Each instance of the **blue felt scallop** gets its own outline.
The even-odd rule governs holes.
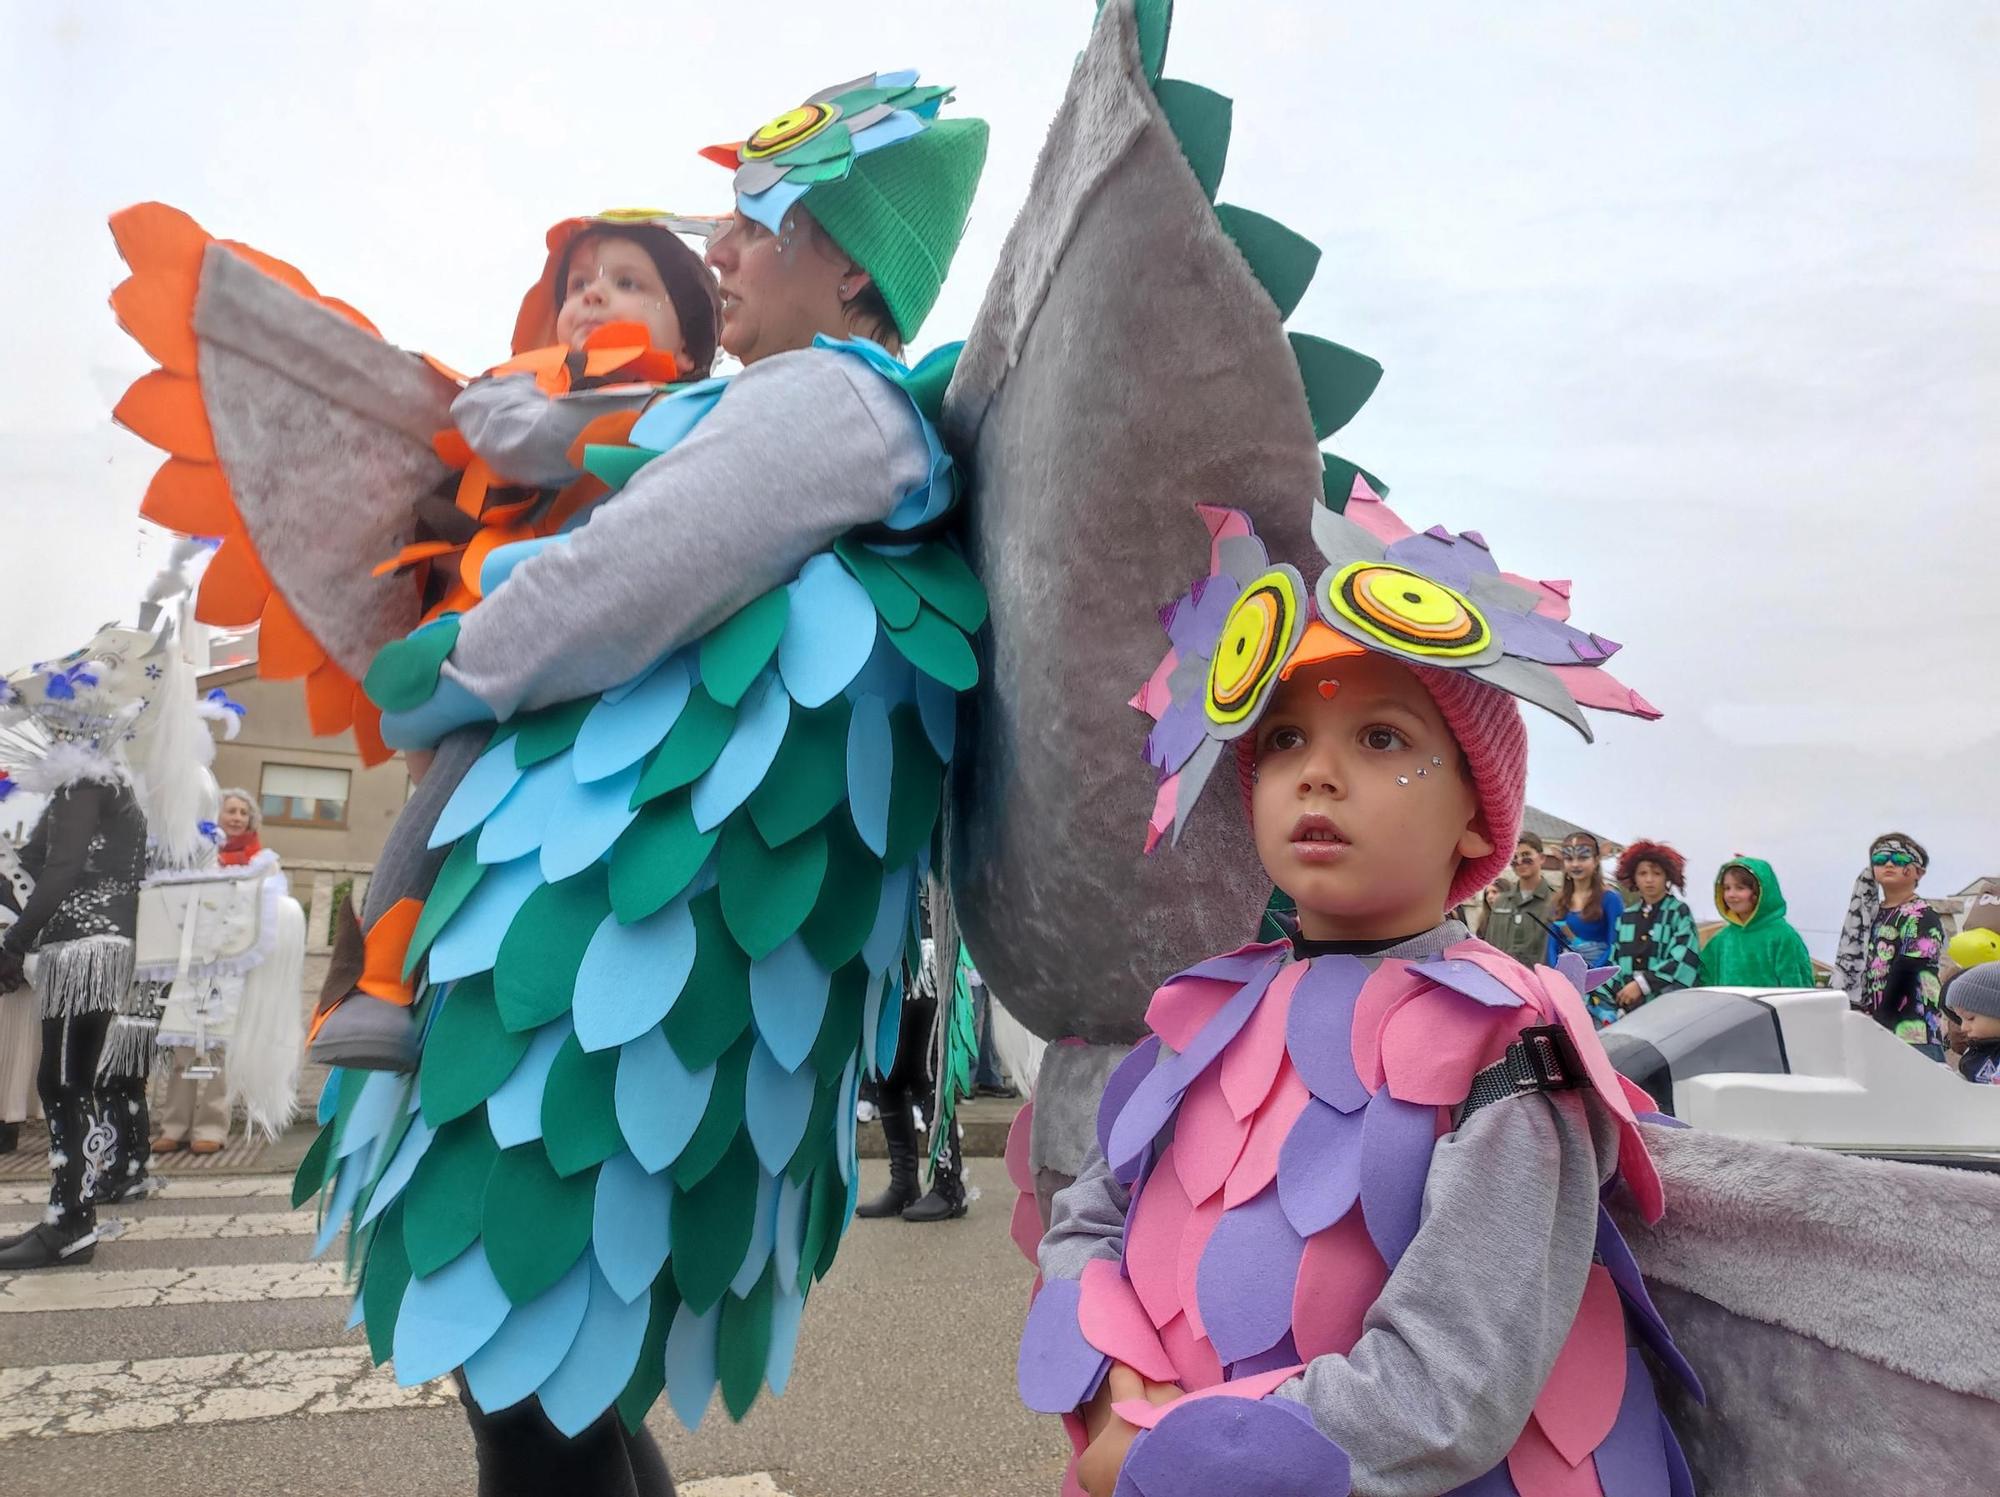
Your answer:
[[[824,1018],[832,974],[813,957],[800,936],[795,934],[766,956],[750,964],[749,985],[753,1016],[760,1036],[779,1066],[788,1071],[797,1071],[809,1055]]]
[[[876,696],[893,706],[914,700],[916,672],[905,656],[894,645],[885,632],[879,632],[876,646],[867,663],[848,689],[848,696],[856,701],[865,696]]]
[[[773,1255],[776,1284],[786,1290],[794,1290],[798,1280],[803,1239],[810,1196],[807,1189],[786,1176],[779,1183],[773,1232]]]
[[[334,1067],[328,1074],[318,1099],[316,1110],[316,1122],[323,1127],[332,1121],[338,1107],[343,1082],[352,1077],[352,1084],[360,1085],[366,1073],[357,1071],[351,1072]]]
[[[559,534],[553,536],[535,537],[498,546],[489,552],[481,564],[479,576],[481,596],[490,597],[506,583],[518,567],[541,552],[567,543],[567,535]]]
[[[484,823],[524,775],[516,762],[516,746],[510,737],[489,749],[466,771],[434,824],[427,846],[434,850],[453,842]]]
[[[849,725],[847,749],[848,796],[852,820],[864,844],[879,857],[886,850],[893,760],[892,738],[888,708],[882,698],[869,693],[855,699]]]
[[[863,945],[862,954],[865,964],[872,973],[882,971],[897,963],[904,949],[914,905],[916,871],[913,865],[885,872],[876,921]]]
[[[488,1264],[483,1245],[477,1242],[434,1274],[411,1279],[399,1306],[393,1341],[396,1383],[407,1388],[442,1376],[463,1365],[491,1339],[509,1315],[510,1303]]]
[[[867,593],[832,553],[822,553],[808,559],[791,594],[789,611],[777,654],[779,671],[789,693],[800,706],[810,709],[821,707],[845,690],[868,661],[876,643],[877,613]]]
[[[685,387],[651,405],[634,425],[628,439],[631,445],[663,453],[679,443],[708,413],[726,390],[728,381],[724,379],[710,379]]]
[[[462,905],[445,924],[426,956],[428,976],[433,983],[449,981],[492,969],[505,934],[531,893],[544,885],[536,857],[530,854],[488,870]]]
[[[481,864],[505,863],[539,849],[557,805],[574,782],[566,753],[536,765],[526,772],[480,829],[477,856]]]
[[[789,1068],[774,1056],[762,1038],[752,1048],[745,1084],[745,1123],[758,1159],[767,1173],[781,1175],[802,1140],[813,1104],[817,1078],[813,1070],[803,1066]]]
[[[360,1327],[365,1323],[365,1304],[362,1294],[358,1292],[352,1298],[349,1316],[344,1324],[344,1329],[350,1332]]]
[[[625,1043],[660,1023],[682,993],[696,956],[696,932],[685,893],[643,920],[622,925],[614,914],[606,915],[589,943],[576,975],[571,1014],[580,1046],[589,1053]]]
[[[659,1028],[650,1029],[626,1044],[620,1052],[614,1088],[614,1105],[620,1128],[630,1150],[647,1170],[657,1172],[672,1165],[692,1136],[706,1108],[717,1072],[713,1063],[699,1072],[688,1072]]]
[[[574,775],[579,782],[592,783],[638,763],[661,742],[678,719],[690,696],[692,680],[686,664],[678,655],[659,664],[628,693],[614,701],[609,693],[586,716],[572,749]]]
[[[859,1074],[858,1057],[850,1054],[845,1067],[834,1120],[838,1164],[842,1179],[852,1184],[856,1177],[856,1108],[858,1100]]]
[[[381,1140],[402,1114],[409,1092],[409,1076],[387,1071],[370,1071],[348,1115],[334,1150],[335,1158],[346,1159]]]
[[[927,675],[919,673],[916,682],[916,698],[922,725],[931,744],[939,759],[948,763],[954,755],[957,728],[958,694],[951,688]]]
[[[684,1302],[678,1308],[666,1339],[664,1359],[667,1398],[677,1417],[690,1432],[696,1429],[715,1389],[717,1378],[715,1347],[721,1306],[720,1300],[703,1314],[696,1315]]]
[[[779,675],[768,668],[740,703],[733,729],[714,765],[693,784],[690,803],[698,830],[707,831],[716,827],[755,791],[775,759],[789,723],[791,699]]]
[[[365,1227],[398,1198],[430,1144],[435,1132],[418,1116],[412,1120],[393,1158],[378,1179],[368,1205],[357,1225]]]
[[[804,1297],[795,1291],[795,1280],[781,1280],[773,1286],[771,1342],[767,1363],[766,1380],[774,1396],[785,1392],[792,1369],[804,1304]]]
[[[546,1081],[554,1059],[571,1033],[571,1025],[565,1017],[538,1028],[512,1073],[486,1101],[488,1127],[499,1147],[508,1148],[536,1140],[542,1137],[541,1114]]]
[[[602,1274],[619,1296],[628,1301],[647,1293],[670,1251],[672,1185],[668,1175],[650,1173],[628,1152],[620,1152],[604,1162],[598,1174],[594,1199],[592,1241]]]
[[[651,1310],[650,1295],[627,1302],[593,1269],[590,1274],[589,1301],[573,1343],[562,1362],[536,1392],[547,1417],[565,1436],[576,1437],[612,1405],[630,1380],[643,1341]]]
[[[899,1041],[900,1021],[904,995],[900,971],[886,971],[873,979],[875,985],[870,992],[868,1013],[872,1027],[867,1031],[871,1037],[868,1054],[877,1076],[885,1076],[893,1069]]]
[[[323,1254],[347,1224],[350,1211],[358,1197],[369,1172],[360,1158],[350,1158],[342,1164],[311,1250],[313,1257]]]
[[[540,851],[540,866],[545,879],[552,883],[568,878],[598,862],[639,813],[630,804],[641,774],[641,765],[633,764],[602,779],[585,784],[571,784],[560,797],[546,830]]]
[[[482,1409],[491,1412],[510,1407],[531,1394],[557,1369],[574,1343],[588,1304],[590,1281],[589,1258],[585,1254],[554,1284],[526,1304],[513,1310],[493,1337],[466,1362],[464,1371],[474,1397]]]
[[[750,1244],[736,1276],[731,1282],[730,1291],[740,1299],[747,1298],[756,1287],[773,1252],[780,1179],[772,1174],[760,1172],[757,1201]]]

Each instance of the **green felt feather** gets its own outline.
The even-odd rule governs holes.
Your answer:
[[[368,699],[385,712],[409,712],[429,702],[435,692],[441,667],[455,646],[461,626],[460,614],[450,613],[425,624],[403,639],[392,641],[377,652],[363,677],[363,690]]]
[[[683,790],[642,807],[637,817],[613,846],[608,887],[612,907],[621,923],[630,924],[657,912],[686,889],[714,849],[720,829],[703,832],[695,825],[689,794]]]
[[[331,1172],[336,1128],[331,1120],[320,1129],[303,1157],[294,1177],[291,1193],[291,1203],[294,1209],[300,1209],[323,1189]],[[361,1073],[348,1073],[357,1076]]]
[[[886,845],[882,861],[885,868],[899,868],[914,859],[918,851],[928,843],[939,813],[944,770],[931,745],[915,706],[904,704],[891,713],[893,764]]]
[[[988,614],[988,603],[983,586],[956,549],[946,543],[933,541],[922,545],[908,555],[885,555],[884,560],[934,608],[967,634],[975,633],[985,624]]]
[[[685,1192],[704,1180],[737,1141],[749,1148],[747,1136],[741,1137],[745,1103],[744,1086],[754,1036],[745,1032],[718,1062],[706,1110],[690,1139],[671,1167],[675,1184]],[[676,1253],[682,1240],[678,1202],[673,1233]],[[733,1276],[733,1268],[724,1277],[724,1281]]]
[[[556,1172],[541,1149],[530,1144],[502,1150],[491,1172],[483,1201],[481,1236],[489,1267],[511,1302],[518,1306],[527,1303],[562,1279],[588,1245],[591,1237],[596,1171],[565,1177]]]
[[[689,902],[696,933],[695,962],[683,990],[688,1000],[676,1002],[663,1021],[663,1029],[679,1060],[692,1072],[716,1063],[734,1045],[751,1021],[747,958],[733,940],[722,917],[718,892],[710,889]]]
[[[400,1305],[412,1274],[404,1242],[403,1206],[400,1200],[388,1208],[377,1221],[366,1256],[362,1282],[362,1301],[366,1333],[373,1363],[379,1366],[392,1355],[394,1330]]]
[[[606,871],[601,863],[569,878],[534,890],[516,914],[500,944],[494,968],[495,997],[501,1020],[512,1030],[533,1030],[570,1011],[577,971],[594,934],[610,909]]]
[[[453,983],[429,1029],[420,1057],[419,1086],[424,1121],[433,1128],[464,1114],[487,1099],[511,1074],[533,1036],[526,1030],[509,1030],[501,1021],[494,998],[493,975],[479,972]],[[394,1150],[384,1149],[385,1161]]]
[[[976,658],[964,633],[943,614],[928,606],[921,606],[915,619],[907,630],[890,626],[886,631],[897,650],[917,669],[959,692],[969,691],[977,684],[979,675]]]
[[[555,757],[573,744],[584,721],[596,704],[595,696],[586,696],[577,700],[555,704],[522,719],[514,738],[517,767],[525,770]]]
[[[465,902],[483,877],[486,865],[479,863],[477,855],[478,836],[466,835],[456,842],[442,865],[424,902],[407,951],[402,976],[408,980],[443,927]]]
[[[499,1152],[482,1111],[448,1122],[431,1141],[401,1199],[404,1242],[412,1273],[422,1277],[435,1272],[463,1252],[478,1237],[486,1186]]]
[[[1323,492],[1325,505],[1337,513],[1343,513],[1352,496],[1354,481],[1357,476],[1365,480],[1378,497],[1387,498],[1388,486],[1371,473],[1355,464],[1330,453],[1322,452],[1323,466]]]
[[[717,703],[700,684],[695,685],[679,717],[647,764],[629,805],[635,808],[679,788],[692,784],[713,765],[730,737],[737,716],[733,708]]]
[[[834,550],[836,555],[869,595],[884,623],[892,628],[908,628],[914,623],[922,606],[919,594],[897,572],[884,557],[856,541],[843,539],[835,543]]]
[[[830,971],[836,971],[860,952],[873,928],[880,902],[884,868],[861,839],[846,816],[826,820],[827,871],[814,906],[801,927],[801,937],[814,958]]]
[[[807,1188],[808,1204],[800,1256],[799,1278],[795,1288],[803,1293],[812,1280],[820,1276],[819,1263],[826,1254],[830,1243],[837,1242],[839,1234],[839,1216],[844,1206],[845,1188],[832,1162],[828,1160],[813,1176]]]
[[[1281,320],[1289,318],[1311,282],[1322,253],[1314,243],[1274,219],[1233,204],[1217,204],[1214,211],[1223,228],[1245,258],[1257,278],[1276,304]]]
[[[767,845],[778,846],[821,822],[847,798],[847,739],[852,706],[843,698],[838,698],[816,710],[793,709],[778,755],[746,803],[751,820]]]
[[[573,1033],[557,1051],[546,1079],[541,1110],[543,1146],[554,1172],[565,1177],[576,1175],[619,1152],[624,1144],[615,1110],[615,1090],[619,1051],[617,1047],[586,1053]]]
[[[738,945],[753,962],[767,956],[797,932],[818,899],[828,866],[827,837],[821,829],[813,828],[774,849],[766,844],[749,817],[731,817],[724,825],[717,853],[717,878],[724,918]]]
[[[753,1404],[763,1384],[772,1339],[772,1288],[776,1267],[769,1263],[748,1296],[740,1299],[732,1293],[723,1295],[717,1338],[717,1374],[724,1402],[732,1418],[740,1422]]]
[[[1224,174],[1232,126],[1233,100],[1210,89],[1181,80],[1160,79],[1155,87],[1156,97],[1206,198],[1213,202]]]
[[[781,586],[746,605],[703,637],[699,653],[701,683],[717,702],[733,708],[773,656],[784,630],[789,610],[789,590]]]
[[[675,1199],[672,1218],[672,1247],[669,1260],[679,1292],[692,1311],[704,1313],[719,1301],[742,1265],[754,1232],[760,1167],[747,1133],[736,1132],[718,1161]]]
[[[773,165],[792,168],[848,158],[853,152],[852,134],[845,124],[836,121],[771,158]],[[870,106],[865,103],[852,106],[842,105],[842,115],[857,113]],[[885,96],[887,91],[875,91]]]
[[[1287,334],[1297,359],[1317,439],[1323,440],[1346,425],[1371,396],[1383,373],[1380,364],[1365,355],[1314,335],[1295,332]]]
[[[622,489],[639,470],[662,454],[657,450],[629,445],[587,444],[583,453],[583,466],[585,471],[598,478],[614,491]]]
[[[935,425],[941,420],[944,396],[958,363],[963,345],[952,345],[948,349],[926,357],[906,375],[895,380],[927,420]]]
[[[859,1044],[870,975],[864,962],[852,961],[834,970],[820,1030],[810,1053],[808,1064],[813,1073],[823,1079],[838,1078]]]
[[[664,1388],[664,1351],[666,1338],[681,1300],[670,1273],[656,1275],[651,1292],[651,1307],[636,1366],[631,1378],[616,1404],[621,1420],[628,1432],[636,1433],[643,1425],[645,1416]]]
[[[836,1070],[820,1070],[812,1108],[800,1143],[786,1169],[787,1177],[795,1187],[804,1187],[817,1167],[837,1168],[837,1144],[833,1135],[840,1098],[840,1072]]]

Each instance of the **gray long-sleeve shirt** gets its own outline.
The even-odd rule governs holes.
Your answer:
[[[1349,1454],[1356,1497],[1437,1497],[1500,1463],[1524,1427],[1578,1311],[1594,1250],[1600,1187],[1616,1166],[1617,1134],[1612,1114],[1580,1091],[1516,1097],[1484,1107],[1438,1143],[1427,1178],[1421,1227],[1365,1318],[1362,1336],[1349,1354],[1321,1356],[1276,1392],[1306,1406],[1319,1429]],[[1118,1258],[1130,1196],[1094,1145],[1081,1175],[1054,1199],[1051,1224],[1037,1255],[1045,1278],[1077,1278],[1092,1258]],[[1450,924],[1370,959],[1428,957],[1465,934]]]
[[[499,718],[606,690],[632,678],[666,652],[703,635],[742,606],[792,578],[804,562],[853,527],[881,521],[929,476],[930,459],[920,420],[906,395],[851,355],[811,348],[764,358],[734,377],[714,408],[683,441],[643,468],[575,532],[518,565],[506,582],[467,614],[443,674],[484,701]],[[582,423],[526,380],[484,381],[461,396],[453,414],[475,449],[515,481],[550,485],[574,476],[563,456]]]

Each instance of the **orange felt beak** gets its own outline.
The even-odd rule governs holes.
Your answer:
[[[1365,654],[1366,648],[1316,619],[1308,624],[1299,644],[1279,671],[1279,680],[1288,681],[1300,668]]]
[[[741,149],[744,142],[709,145],[700,149],[698,155],[715,163],[733,170],[742,166]]]

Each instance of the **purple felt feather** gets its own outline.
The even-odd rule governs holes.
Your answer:
[[[1607,1269],[1636,1324],[1640,1336],[1700,1404],[1706,1405],[1705,1391],[1697,1373],[1672,1338],[1671,1332],[1651,1299],[1636,1259],[1608,1211],[1600,1204],[1595,1253]]]
[[[1364,1111],[1344,1113],[1316,1097],[1308,1101],[1281,1147],[1277,1175],[1277,1194],[1290,1224],[1303,1237],[1309,1237],[1341,1220],[1353,1207],[1360,1193]]]
[[[1208,1497],[1227,1492],[1252,1497],[1346,1497],[1351,1488],[1350,1462],[1345,1452],[1282,1400],[1219,1396],[1190,1399],[1173,1408],[1130,1446],[1114,1497]]]
[[[1283,1368],[1300,1366],[1303,1361],[1291,1333],[1287,1331],[1274,1346],[1230,1365],[1228,1369],[1228,1378],[1232,1381]]]
[[[1621,648],[1615,643],[1535,612],[1519,612],[1490,606],[1484,610],[1489,621],[1498,633],[1506,654],[1548,665],[1601,665]]]
[[[1436,1136],[1437,1108],[1399,1101],[1385,1088],[1372,1098],[1365,1113],[1362,1133],[1360,1197],[1364,1223],[1381,1257],[1393,1269],[1420,1226],[1424,1185]]]
[[[1183,655],[1212,655],[1241,588],[1234,579],[1222,574],[1213,574],[1195,581],[1188,594],[1162,618],[1171,644]]]
[[[1286,1218],[1274,1187],[1267,1187],[1246,1204],[1225,1211],[1205,1247],[1197,1272],[1197,1296],[1203,1327],[1221,1362],[1238,1363],[1269,1349],[1290,1331],[1292,1305],[1304,1241]]]
[[[1523,1006],[1523,999],[1498,978],[1477,963],[1460,958],[1437,958],[1411,965],[1411,971],[1435,983],[1489,1007],[1500,1008],[1518,1008]]]
[[[1354,956],[1340,955],[1315,958],[1296,989],[1288,1015],[1286,1044],[1293,1066],[1314,1096],[1343,1112],[1354,1112],[1367,1105],[1370,1095],[1355,1070],[1352,1053],[1352,1027],[1355,1005],[1368,973],[1364,964]]]
[[[1131,1099],[1139,1084],[1156,1067],[1162,1042],[1157,1035],[1149,1035],[1138,1043],[1113,1071],[1105,1084],[1096,1121],[1096,1135],[1100,1150],[1109,1158],[1111,1127],[1113,1122]]]
[[[1035,1412],[1058,1414],[1070,1412],[1093,1396],[1108,1366],[1107,1359],[1084,1339],[1078,1319],[1082,1285],[1075,1280],[1049,1280],[1035,1297],[1024,1328],[1017,1366],[1017,1384],[1022,1403]]]
[[[1497,574],[1498,568],[1487,550],[1475,544],[1463,544],[1440,525],[1390,544],[1385,550],[1385,561],[1407,568],[1461,591],[1477,576]]]
[[[1604,1497],[1671,1497],[1671,1477],[1663,1436],[1663,1423],[1643,1355],[1636,1348],[1628,1350],[1624,1396],[1613,1428],[1592,1455]]]
[[[1451,1490],[1445,1497],[1521,1497],[1512,1479],[1507,1462],[1503,1459],[1498,1465],[1472,1481]]]
[[[1206,718],[1199,704],[1191,701],[1175,701],[1165,711],[1147,737],[1145,747],[1147,762],[1163,774],[1172,774],[1184,766],[1207,737]]]

